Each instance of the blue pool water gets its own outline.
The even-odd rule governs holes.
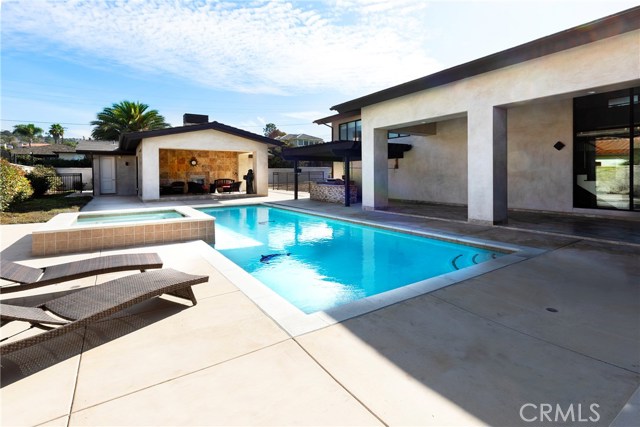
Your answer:
[[[102,224],[110,224],[126,222],[133,222],[179,218],[183,218],[184,215],[174,210],[166,210],[164,211],[138,212],[115,214],[87,214],[79,215],[76,221],[77,225]]]
[[[327,309],[486,261],[504,255],[489,250],[365,226],[264,206],[198,209],[215,217],[216,237],[215,249],[307,314]]]

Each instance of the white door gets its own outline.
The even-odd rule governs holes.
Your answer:
[[[110,157],[100,156],[100,182],[101,194],[116,194],[116,184],[115,157]]]

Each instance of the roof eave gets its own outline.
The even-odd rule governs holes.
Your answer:
[[[333,123],[337,121],[353,117],[360,116],[361,112],[359,108],[354,110],[350,111],[343,112],[315,120],[313,123],[318,124],[324,124]]]
[[[120,148],[129,151],[135,151],[142,139],[176,134],[206,130],[214,130],[263,143],[270,147],[281,146],[285,144],[280,141],[253,133],[214,121],[207,123],[154,130],[125,133],[121,135],[119,143]]]

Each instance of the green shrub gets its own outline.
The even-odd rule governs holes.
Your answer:
[[[26,178],[23,170],[9,163],[9,162],[1,158],[0,163],[0,210],[3,212],[9,208],[12,204],[26,200],[33,194],[33,190],[28,179]]]
[[[26,175],[30,182],[34,193],[34,197],[40,197],[50,190],[55,191],[63,186],[63,181],[57,174],[56,170],[54,168],[41,165],[36,165],[33,170]]]

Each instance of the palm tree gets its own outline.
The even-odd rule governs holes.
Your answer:
[[[59,139],[63,137],[64,133],[64,129],[60,124],[56,123],[52,124],[48,132],[54,139],[56,145],[57,144],[58,144]]]
[[[30,148],[35,138],[42,135],[43,129],[37,127],[33,124],[22,124],[16,125],[15,124],[13,134],[21,136],[27,139]]]
[[[129,132],[162,129],[169,127],[163,116],[159,114],[157,110],[148,110],[148,105],[138,102],[131,102],[126,100],[119,103],[115,103],[110,107],[103,108],[103,111],[97,114],[97,120],[91,122],[91,125],[95,126],[91,133],[92,137],[98,140],[118,140],[121,134]]]

